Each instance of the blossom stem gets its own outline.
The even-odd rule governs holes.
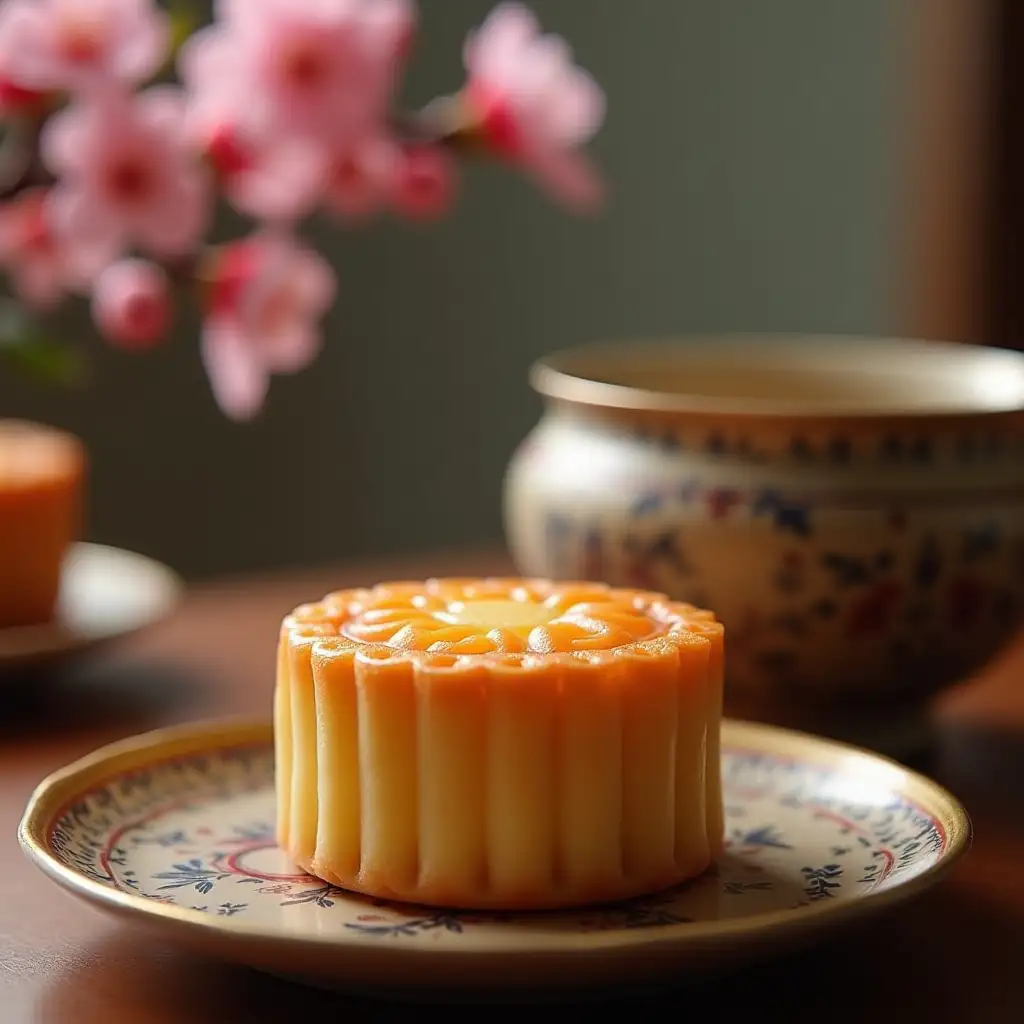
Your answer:
[[[397,136],[411,143],[444,145],[461,152],[470,152],[473,146],[467,145],[477,133],[478,125],[460,95],[451,95],[437,98],[418,112],[398,112],[392,115],[392,124]]]

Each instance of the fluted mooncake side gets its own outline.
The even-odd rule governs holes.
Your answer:
[[[515,909],[567,906],[623,898],[667,887],[703,872],[721,847],[723,826],[719,771],[723,630],[711,612],[672,602],[662,595],[584,583],[561,584],[543,580],[439,579],[338,592],[297,609],[282,622],[274,709],[277,758],[278,839],[297,865],[328,882],[373,896],[444,906]]]

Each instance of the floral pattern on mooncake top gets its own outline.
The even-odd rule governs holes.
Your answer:
[[[354,644],[380,648],[384,658],[406,653],[433,661],[454,663],[455,658],[480,655],[497,656],[513,666],[521,659],[565,654],[585,656],[587,652],[614,651],[630,654],[637,644],[653,644],[652,651],[673,643],[684,633],[704,635],[721,631],[712,612],[669,599],[664,593],[611,587],[602,583],[489,578],[481,579],[430,579],[423,582],[385,582],[372,588],[335,591],[316,603],[299,606],[285,621],[284,629],[320,635],[335,635]]]

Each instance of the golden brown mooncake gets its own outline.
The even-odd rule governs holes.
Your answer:
[[[650,593],[592,584],[513,579],[433,579],[336,592],[287,616],[281,627],[275,705],[279,842],[299,867],[333,884],[376,897],[449,907],[519,909],[581,905],[629,897],[665,888],[702,873],[721,848],[723,830],[719,754],[724,630],[712,613]]]

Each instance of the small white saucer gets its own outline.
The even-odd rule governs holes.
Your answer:
[[[52,622],[38,625],[0,629],[0,672],[12,667],[20,667],[83,652],[103,642],[128,635],[165,617],[176,605],[183,591],[182,581],[170,568],[143,555],[103,545],[80,543],[72,547],[65,560],[57,612]]]
[[[274,843],[273,744],[270,724],[228,722],[161,730],[106,747],[48,778],[35,791],[21,824],[19,838],[28,857],[60,885],[102,909],[208,953],[284,976],[393,997],[475,998],[579,993],[674,983],[783,949],[919,893],[939,879],[970,845],[970,823],[961,805],[937,784],[880,757],[813,736],[742,722],[725,722],[722,737],[727,830],[725,854],[713,870],[688,885],[625,903],[552,913],[472,913],[381,903],[342,890],[297,871]]]

